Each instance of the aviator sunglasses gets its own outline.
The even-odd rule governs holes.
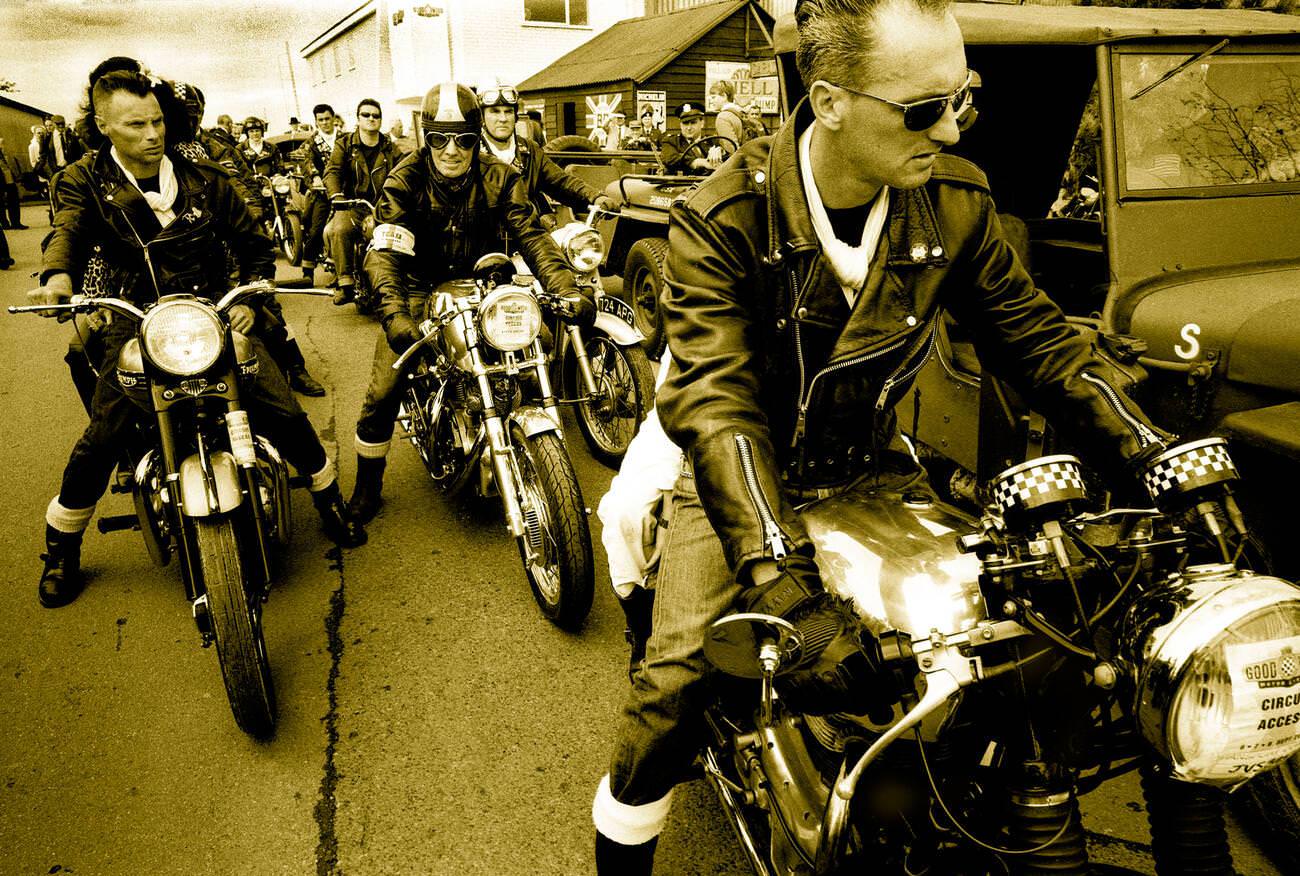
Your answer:
[[[381,113],[377,112],[359,112],[357,116],[360,118],[377,119],[381,119],[382,117]]]
[[[871,98],[901,110],[903,114],[903,122],[906,129],[916,132],[928,130],[942,119],[949,105],[960,115],[970,104],[972,99],[971,88],[974,75],[973,71],[968,70],[964,83],[952,93],[940,97],[928,98],[908,103],[901,103],[846,86],[833,83],[829,84],[854,94]]]
[[[436,131],[430,131],[425,133],[425,143],[436,152],[444,149],[449,141],[454,140],[458,148],[462,150],[471,150],[479,139],[479,134],[475,132],[467,132],[452,134]]]

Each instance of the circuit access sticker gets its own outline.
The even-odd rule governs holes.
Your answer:
[[[1292,753],[1300,744],[1300,635],[1289,638],[1224,646],[1232,692],[1231,745],[1225,748],[1220,765],[1227,771],[1249,775]]]

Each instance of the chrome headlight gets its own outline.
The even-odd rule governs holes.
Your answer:
[[[1123,645],[1124,656],[1138,671],[1136,712],[1143,737],[1172,764],[1174,775],[1183,780],[1232,788],[1300,751],[1300,588],[1275,577],[1254,575],[1223,565],[1191,567],[1164,587],[1150,590],[1135,601],[1126,618]]]
[[[272,187],[276,194],[288,194],[291,189],[291,183],[290,178],[283,176],[277,176],[272,179]]]
[[[210,306],[194,300],[182,300],[159,304],[154,307],[143,320],[140,331],[149,360],[160,369],[177,376],[190,376],[205,372],[216,363],[222,351],[225,334],[225,329],[218,315]]]
[[[484,296],[479,306],[479,320],[482,333],[491,346],[505,352],[517,351],[530,345],[539,334],[542,322],[541,308],[531,291],[511,286],[499,286]]]
[[[270,197],[272,194],[272,186],[263,186],[260,194],[264,197]]]
[[[598,268],[604,255],[605,249],[603,240],[599,232],[582,223],[571,223],[553,231],[553,238],[569,264],[573,269],[581,273],[588,273]]]

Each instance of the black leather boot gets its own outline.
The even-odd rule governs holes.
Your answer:
[[[361,523],[367,523],[373,519],[383,504],[382,491],[383,477],[386,465],[386,457],[372,458],[358,456],[356,479],[353,492],[348,503],[353,516]]]
[[[629,596],[618,600],[627,622],[624,635],[631,648],[629,667],[629,679],[633,676],[637,666],[645,656],[648,640],[651,630],[655,590],[637,586]]]
[[[355,519],[342,497],[336,481],[325,489],[311,494],[314,505],[321,517],[323,528],[328,538],[342,547],[355,547],[365,544],[367,540],[367,534],[361,523]]]
[[[623,845],[612,840],[597,832],[595,844],[596,873],[600,876],[648,876],[652,873],[655,849],[658,837],[653,838],[645,843],[633,846]]]
[[[293,390],[307,396],[320,397],[326,394],[325,388],[309,374],[304,365],[292,368],[288,375],[288,383]]]
[[[332,298],[332,303],[336,306],[342,306],[354,300],[354,284],[340,282]]]
[[[80,556],[83,532],[67,533],[58,530],[47,524],[46,529],[46,553],[40,555],[45,564],[38,587],[39,602],[46,608],[62,607],[74,601],[84,588],[84,580],[80,568]]]

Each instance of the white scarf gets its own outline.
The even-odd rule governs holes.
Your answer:
[[[482,138],[488,146],[491,153],[500,160],[507,164],[515,165],[515,160],[517,153],[517,144],[516,139],[512,134],[508,146],[504,148],[498,148],[492,138],[485,135]]]
[[[799,138],[799,157],[801,176],[814,228],[824,254],[831,265],[851,308],[866,280],[888,214],[889,190],[885,185],[876,197],[865,223],[860,244],[854,247],[839,239],[834,232],[814,178],[810,156],[810,145],[814,126],[810,125]]]
[[[176,214],[172,208],[178,195],[178,186],[172,163],[166,155],[161,158],[158,175],[160,192],[145,191],[141,188],[135,176],[123,165],[116,147],[112,147],[110,154],[127,178],[141,193],[155,214],[161,226],[165,228],[175,219]]]

